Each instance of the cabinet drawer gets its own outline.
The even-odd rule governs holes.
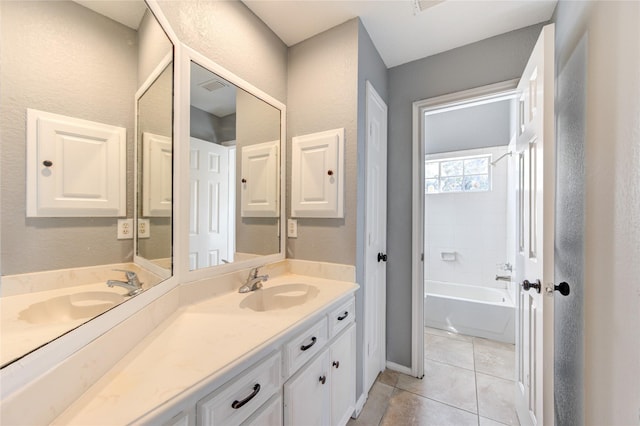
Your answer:
[[[352,298],[347,302],[329,313],[329,339],[333,338],[355,320],[355,300]]]
[[[294,338],[287,343],[284,350],[285,354],[285,372],[287,378],[293,374],[304,364],[319,352],[325,346],[327,339],[327,320],[325,316],[319,321],[305,331]]]
[[[280,353],[277,352],[265,360],[241,373],[233,379],[229,383],[197,403],[197,410],[198,424],[205,425],[223,425],[228,426],[241,424],[263,404],[279,391],[281,370],[280,372],[281,358]]]
[[[282,402],[282,396],[279,394],[275,396],[255,413],[252,417],[242,424],[242,426],[281,426],[282,424],[283,411]]]

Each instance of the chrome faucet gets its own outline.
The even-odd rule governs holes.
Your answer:
[[[244,285],[239,289],[239,293],[247,293],[262,288],[262,282],[266,282],[270,276],[266,274],[262,275],[258,275],[259,267],[256,267],[251,270]]]
[[[136,295],[142,291],[142,283],[140,282],[136,272],[132,271],[115,269],[114,271],[119,271],[125,273],[127,281],[112,280],[108,280],[106,284],[110,287],[119,286],[129,290],[128,296],[132,296]]]
[[[504,276],[496,275],[495,280],[498,281],[504,281],[511,282],[512,278],[509,274],[509,276]]]

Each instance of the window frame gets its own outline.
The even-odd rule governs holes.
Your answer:
[[[492,180],[491,165],[493,154],[476,154],[472,155],[449,156],[445,157],[428,159],[429,155],[425,156],[424,169],[425,167],[424,182],[424,191],[425,195],[449,194],[472,193],[492,192]],[[488,185],[488,189],[472,190],[464,190],[464,178],[468,176],[487,176]],[[470,173],[466,174],[464,164],[465,160],[476,159],[480,159],[481,158],[487,158],[487,169],[486,173]],[[442,175],[442,163],[448,162],[451,161],[462,161],[462,174],[445,176]],[[456,190],[442,191],[442,180],[448,178],[454,178],[458,177],[462,179],[461,190]],[[438,174],[434,177],[428,177],[426,172],[427,168],[430,163],[438,163]],[[429,193],[427,181],[437,179],[438,187],[437,191]]]

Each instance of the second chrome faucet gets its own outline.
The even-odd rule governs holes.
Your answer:
[[[251,270],[244,285],[239,288],[239,293],[247,293],[262,288],[262,282],[266,282],[270,276],[266,274],[262,275],[258,275],[259,271],[259,267],[251,269]]]

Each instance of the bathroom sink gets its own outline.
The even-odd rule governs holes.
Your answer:
[[[253,292],[242,300],[239,307],[250,309],[258,312],[282,310],[301,305],[315,298],[319,291],[317,287],[306,284],[297,283],[286,284],[260,289]]]
[[[33,304],[19,313],[19,319],[34,324],[57,322],[73,321],[93,317],[102,313],[124,301],[124,296],[118,293],[102,291],[94,291],[92,292],[84,292],[56,297]]]

